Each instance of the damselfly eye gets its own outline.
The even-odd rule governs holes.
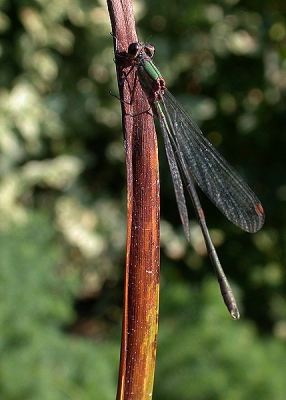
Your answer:
[[[133,43],[129,45],[128,50],[128,54],[129,58],[133,59],[137,57],[141,47],[142,46],[138,43]]]
[[[153,45],[149,44],[148,44],[144,46],[144,48],[146,55],[152,58],[154,56],[155,52],[155,47]]]

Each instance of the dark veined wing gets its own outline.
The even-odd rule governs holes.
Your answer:
[[[263,226],[264,220],[264,212],[261,204],[258,198],[244,181],[230,165],[226,161],[203,135],[199,128],[175,97],[166,89],[161,102],[155,101],[155,106],[158,112],[163,112],[165,116],[169,128],[167,132],[170,136],[170,140],[173,146],[177,147],[187,166],[190,172],[202,190],[225,216],[236,225],[248,232],[256,232]],[[188,176],[184,176],[188,182]]]
[[[175,193],[177,203],[181,220],[186,237],[190,242],[190,234],[188,213],[185,199],[183,185],[181,177],[176,158],[176,150],[170,140],[172,139],[169,129],[165,116],[162,114],[162,110],[159,104],[155,105],[156,109],[156,113],[158,118],[159,119],[165,146],[166,153],[171,174]]]

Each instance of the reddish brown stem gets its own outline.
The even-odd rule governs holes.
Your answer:
[[[138,82],[135,69],[125,68],[123,62],[117,65],[117,72],[121,102],[126,155],[127,177],[127,230],[125,292],[120,367],[117,400],[150,400],[152,396],[155,364],[158,323],[159,289],[159,184],[157,142],[153,119],[147,99]],[[135,28],[135,23],[131,0],[107,0],[115,43],[118,52],[123,54],[127,51],[129,44],[138,41]]]

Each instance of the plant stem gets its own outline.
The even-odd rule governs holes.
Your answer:
[[[121,101],[127,173],[127,232],[125,288],[120,368],[118,385],[117,400],[150,400],[152,396],[155,366],[158,325],[159,295],[159,265],[160,259],[159,228],[159,180],[157,139],[153,119],[147,99],[138,82],[135,70],[117,64],[117,74]],[[135,28],[135,23],[131,0],[107,0],[115,46],[115,51],[122,53],[126,52],[129,44],[138,41]]]

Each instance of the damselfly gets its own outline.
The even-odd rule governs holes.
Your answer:
[[[260,201],[244,181],[226,161],[203,135],[200,129],[178,101],[166,88],[164,79],[152,60],[156,49],[151,45],[138,42],[130,44],[126,57],[130,66],[136,67],[139,80],[142,87],[147,96],[149,103],[161,126],[168,161],[172,177],[176,198],[181,219],[186,236],[189,240],[189,221],[181,176],[183,176],[186,186],[192,200],[203,235],[208,253],[214,267],[224,301],[232,317],[237,320],[240,316],[235,299],[218,257],[207,227],[203,210],[194,183],[194,179],[208,197],[227,218],[236,225],[246,231],[254,233],[262,227],[264,222],[264,211]]]

